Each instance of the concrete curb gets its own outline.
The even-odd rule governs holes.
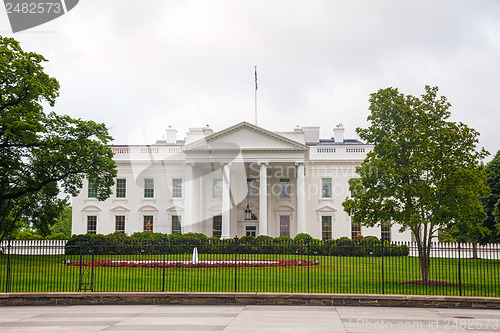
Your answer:
[[[470,308],[500,309],[500,297],[471,297],[447,296],[397,295],[361,294],[305,294],[283,293],[225,293],[163,292],[89,292],[59,293],[0,293],[0,306],[31,305],[89,305],[93,304],[110,305],[147,305],[172,304],[195,305],[296,305],[337,306],[365,306],[398,307]]]

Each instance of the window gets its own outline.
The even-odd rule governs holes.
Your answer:
[[[124,233],[125,231],[125,216],[116,216],[115,219],[115,230],[116,232],[120,232]]]
[[[172,197],[175,198],[182,198],[182,178],[173,178],[172,181]]]
[[[222,215],[218,215],[213,217],[213,237],[220,238],[221,238],[222,234]]]
[[[116,197],[119,198],[125,198],[126,196],[126,179],[117,179],[116,186]]]
[[[322,216],[322,240],[327,240],[332,239],[332,216]]]
[[[280,236],[290,236],[290,215],[280,215]]]
[[[222,198],[222,179],[214,179],[213,182],[213,198]]]
[[[144,197],[147,198],[153,198],[154,196],[154,179],[144,179]]]
[[[351,238],[354,239],[361,236],[361,227],[360,223],[356,223],[352,222],[351,225]]]
[[[88,184],[88,198],[97,198],[97,184],[89,181]]]
[[[256,237],[256,233],[257,227],[255,226],[246,226],[245,229],[246,236],[251,236]]]
[[[289,198],[290,196],[290,183],[289,179],[280,179],[280,198]]]
[[[144,231],[148,231],[153,232],[153,216],[146,216],[146,215],[142,218],[144,218]]]
[[[382,223],[381,228],[381,239],[386,241],[391,242],[391,228],[390,223]]]
[[[330,178],[323,178],[321,179],[322,187],[322,198],[331,198],[332,196],[332,179]]]
[[[248,198],[256,198],[258,192],[257,183],[256,179],[247,179],[247,191]]]
[[[172,218],[172,233],[181,233],[181,221],[180,216],[176,215],[173,215]]]
[[[90,234],[96,234],[97,220],[97,216],[87,216],[87,233]]]

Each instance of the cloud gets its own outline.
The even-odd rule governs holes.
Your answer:
[[[335,124],[342,122],[346,127],[346,135],[355,137],[354,127],[366,126],[369,94],[387,86],[398,87],[403,93],[419,95],[426,84],[438,85],[453,105],[453,119],[466,122],[482,134],[481,143],[494,152],[499,149],[495,136],[500,102],[498,91],[500,84],[500,2],[483,0],[480,5],[469,1],[442,0],[438,1],[295,1],[218,1],[108,0],[82,2],[69,13],[32,31],[15,35],[25,49],[40,53],[48,57],[47,71],[60,80],[62,88],[56,111],[108,123],[116,143],[129,143],[130,134],[139,124],[168,115],[168,120],[154,121],[147,138],[161,138],[164,128],[171,125],[183,133],[188,127],[209,124],[217,130],[244,120],[254,121],[254,65],[258,65],[259,90],[258,95],[259,125],[272,130],[290,130],[297,125],[322,125],[322,136],[329,137]]]

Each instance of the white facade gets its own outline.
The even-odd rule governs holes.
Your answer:
[[[78,197],[73,198],[73,234],[94,233],[108,234],[117,231],[123,231],[129,234],[139,231],[150,230],[169,234],[176,231],[187,232],[201,232],[210,237],[214,236],[224,238],[247,235],[292,236],[303,231],[318,239],[352,237],[359,232],[356,225],[352,225],[349,215],[344,212],[342,202],[350,195],[348,180],[356,177],[355,169],[364,159],[373,146],[354,140],[343,139],[343,125],[335,126],[332,139],[319,140],[319,127],[302,127],[290,132],[274,133],[245,122],[230,127],[214,134],[210,128],[193,128],[188,132],[185,140],[176,140],[176,130],[167,129],[166,138],[152,145],[134,146],[111,146],[118,168],[117,182],[111,197],[103,202],[99,202],[87,181]],[[399,233],[397,225],[383,233],[393,241],[410,241],[410,232]],[[369,228],[361,227],[361,235],[382,237],[381,228]]]

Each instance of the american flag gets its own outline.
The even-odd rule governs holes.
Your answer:
[[[259,89],[258,88],[257,83],[257,76],[256,65],[255,68],[255,90]]]

